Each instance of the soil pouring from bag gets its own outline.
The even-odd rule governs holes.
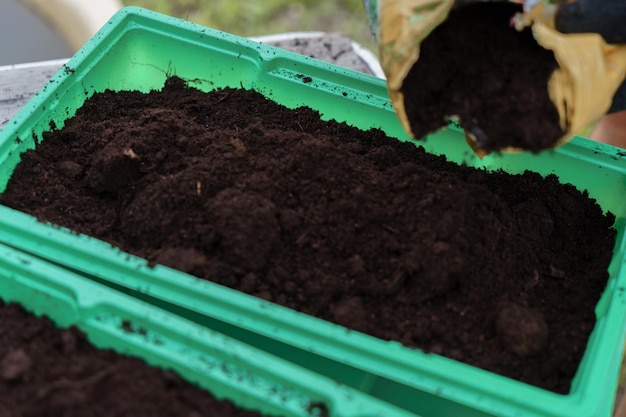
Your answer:
[[[382,339],[396,341],[560,393],[568,392],[595,321],[594,308],[606,284],[615,238],[614,217],[572,186],[560,184],[555,176],[545,178],[530,172],[516,176],[501,172],[493,173],[457,165],[374,130],[365,132],[333,121],[321,121],[318,113],[306,108],[286,109],[251,91],[227,89],[204,93],[186,86],[182,80],[170,77],[163,90],[149,93],[108,91],[94,95],[62,129],[47,133],[35,150],[25,152],[0,202],[50,222],[102,239],[130,253]]]
[[[52,416],[80,417],[105,416],[188,416],[261,417],[260,413],[236,408],[231,402],[216,399],[207,392],[185,381],[173,372],[149,367],[142,360],[118,355],[110,350],[98,350],[88,343],[83,334],[75,328],[58,329],[47,318],[30,315],[17,304],[4,304],[0,301],[0,387],[0,416]],[[128,331],[134,331],[132,325],[128,323]]]
[[[549,77],[558,66],[553,53],[538,45],[529,29],[519,32],[510,26],[510,19],[517,12],[521,11],[521,6],[509,3],[479,2],[471,5],[453,9],[447,19],[432,32],[421,44],[420,57],[403,82],[402,91],[404,95],[406,111],[414,136],[419,138],[445,125],[444,118],[455,115],[460,118],[463,126],[476,135],[480,147],[489,151],[512,147],[534,151],[552,148],[565,133],[560,127],[558,112],[550,99],[547,86]]]

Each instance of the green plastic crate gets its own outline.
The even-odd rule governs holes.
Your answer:
[[[18,302],[34,315],[46,315],[60,327],[75,326],[84,332],[94,346],[104,349],[112,349],[122,354],[141,358],[151,366],[173,370],[182,377],[212,393],[217,399],[227,399],[240,407],[268,414],[289,417],[315,417],[320,404],[325,405],[331,417],[409,417],[413,415],[320,375],[307,370],[186,319],[87,279],[81,275],[0,243],[0,298],[7,302]]]
[[[84,278],[115,289],[201,325],[254,346],[400,408],[425,417],[456,416],[603,417],[611,415],[622,354],[626,313],[626,272],[624,266],[626,215],[626,157],[617,149],[578,137],[559,149],[538,154],[490,155],[480,161],[466,145],[462,132],[451,128],[440,131],[419,143],[432,153],[446,155],[449,160],[474,166],[519,173],[529,169],[545,175],[556,174],[561,181],[585,190],[604,208],[616,216],[617,237],[608,285],[596,309],[597,321],[569,395],[559,395],[461,363],[354,332],[338,326],[162,266],[149,267],[146,261],[126,254],[101,241],[37,222],[32,217],[0,205],[0,242],[81,274]],[[401,140],[409,140],[392,110],[383,80],[131,6],[122,10],[55,75],[49,83],[0,132],[0,191],[4,189],[23,151],[32,147],[53,122],[59,128],[92,93],[106,89],[147,91],[160,88],[169,74],[192,80],[191,85],[205,91],[223,87],[251,88],[280,103],[292,107],[305,105],[319,111],[327,119],[337,119],[364,129],[378,127]],[[313,81],[304,83],[302,74]]]

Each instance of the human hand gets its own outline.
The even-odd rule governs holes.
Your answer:
[[[555,25],[557,30],[564,33],[599,33],[607,43],[613,44],[626,43],[626,0],[578,0],[573,2],[569,2],[560,6],[555,17]],[[613,99],[612,106],[607,113],[612,113],[626,109],[626,81],[618,89]]]
[[[622,0],[576,0],[578,1],[568,2],[560,6],[555,17],[555,24],[558,31],[565,33],[597,33],[601,35],[607,43],[617,44],[618,43],[626,43],[626,1]]]

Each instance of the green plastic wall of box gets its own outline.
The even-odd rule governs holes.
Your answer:
[[[481,160],[467,147],[462,132],[447,127],[418,143],[431,153],[447,155],[448,160],[490,170],[501,169],[514,174],[530,169],[543,175],[554,174],[562,181],[585,191],[616,218],[617,239],[609,269],[610,279],[596,310],[597,321],[569,395],[560,395],[441,357],[370,337],[161,266],[149,267],[145,260],[125,254],[103,242],[38,222],[32,217],[0,205],[0,242],[81,273],[85,277],[116,289],[222,333],[262,349],[398,407],[422,416],[462,416],[603,417],[611,414],[622,355],[626,314],[626,272],[624,266],[626,215],[626,159],[622,150],[577,137],[559,149],[536,154],[524,153],[487,156]],[[92,93],[107,89],[148,91],[160,88],[168,75],[177,75],[203,91],[226,87],[251,88],[288,107],[307,106],[319,111],[323,118],[341,120],[363,129],[379,128],[400,140],[409,140],[392,110],[383,80],[204,27],[134,7],[121,9],[0,132],[0,191],[4,188],[23,151],[33,147],[52,123],[60,128]]]
[[[141,358],[150,366],[171,370],[220,399],[227,399],[240,407],[268,415],[288,417],[315,417],[327,413],[331,417],[410,417],[414,415],[353,389],[224,335],[213,330],[93,281],[66,269],[0,243],[0,299],[21,304],[33,315],[49,317],[60,328],[74,326],[84,332],[91,344],[102,349],[112,349],[123,355]]]

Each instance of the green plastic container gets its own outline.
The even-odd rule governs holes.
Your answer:
[[[603,417],[611,415],[622,354],[626,313],[626,271],[624,267],[626,213],[626,159],[618,149],[578,138],[557,150],[538,154],[492,155],[480,161],[468,147],[461,132],[450,127],[419,143],[432,153],[445,154],[449,160],[474,166],[519,173],[529,169],[545,175],[556,174],[561,181],[585,190],[616,217],[617,241],[609,269],[610,281],[595,311],[598,319],[569,394],[560,395],[433,354],[429,354],[377,339],[161,266],[150,268],[145,260],[125,254],[103,242],[38,222],[32,217],[0,205],[0,242],[80,274],[84,280],[100,283],[210,329],[266,351],[389,404],[424,417],[458,416]],[[92,93],[106,89],[147,91],[160,88],[168,75],[174,74],[191,81],[191,85],[206,91],[221,87],[249,87],[288,107],[304,105],[320,111],[324,118],[344,121],[361,128],[378,127],[401,140],[408,140],[391,107],[383,80],[138,8],[124,8],[75,56],[0,132],[0,191],[4,189],[23,151],[32,147],[53,122],[59,128]],[[303,74],[313,81],[303,83]]]
[[[320,404],[326,406],[330,416],[345,417],[411,417],[411,414],[329,379],[154,306],[87,279],[64,268],[0,244],[0,298],[7,302],[18,302],[33,314],[49,316],[59,327],[75,326],[84,332],[95,347],[112,349],[122,354],[141,358],[152,366],[173,370],[187,380],[211,392],[217,399],[227,399],[240,407],[266,414],[288,417],[314,417],[321,413]]]

